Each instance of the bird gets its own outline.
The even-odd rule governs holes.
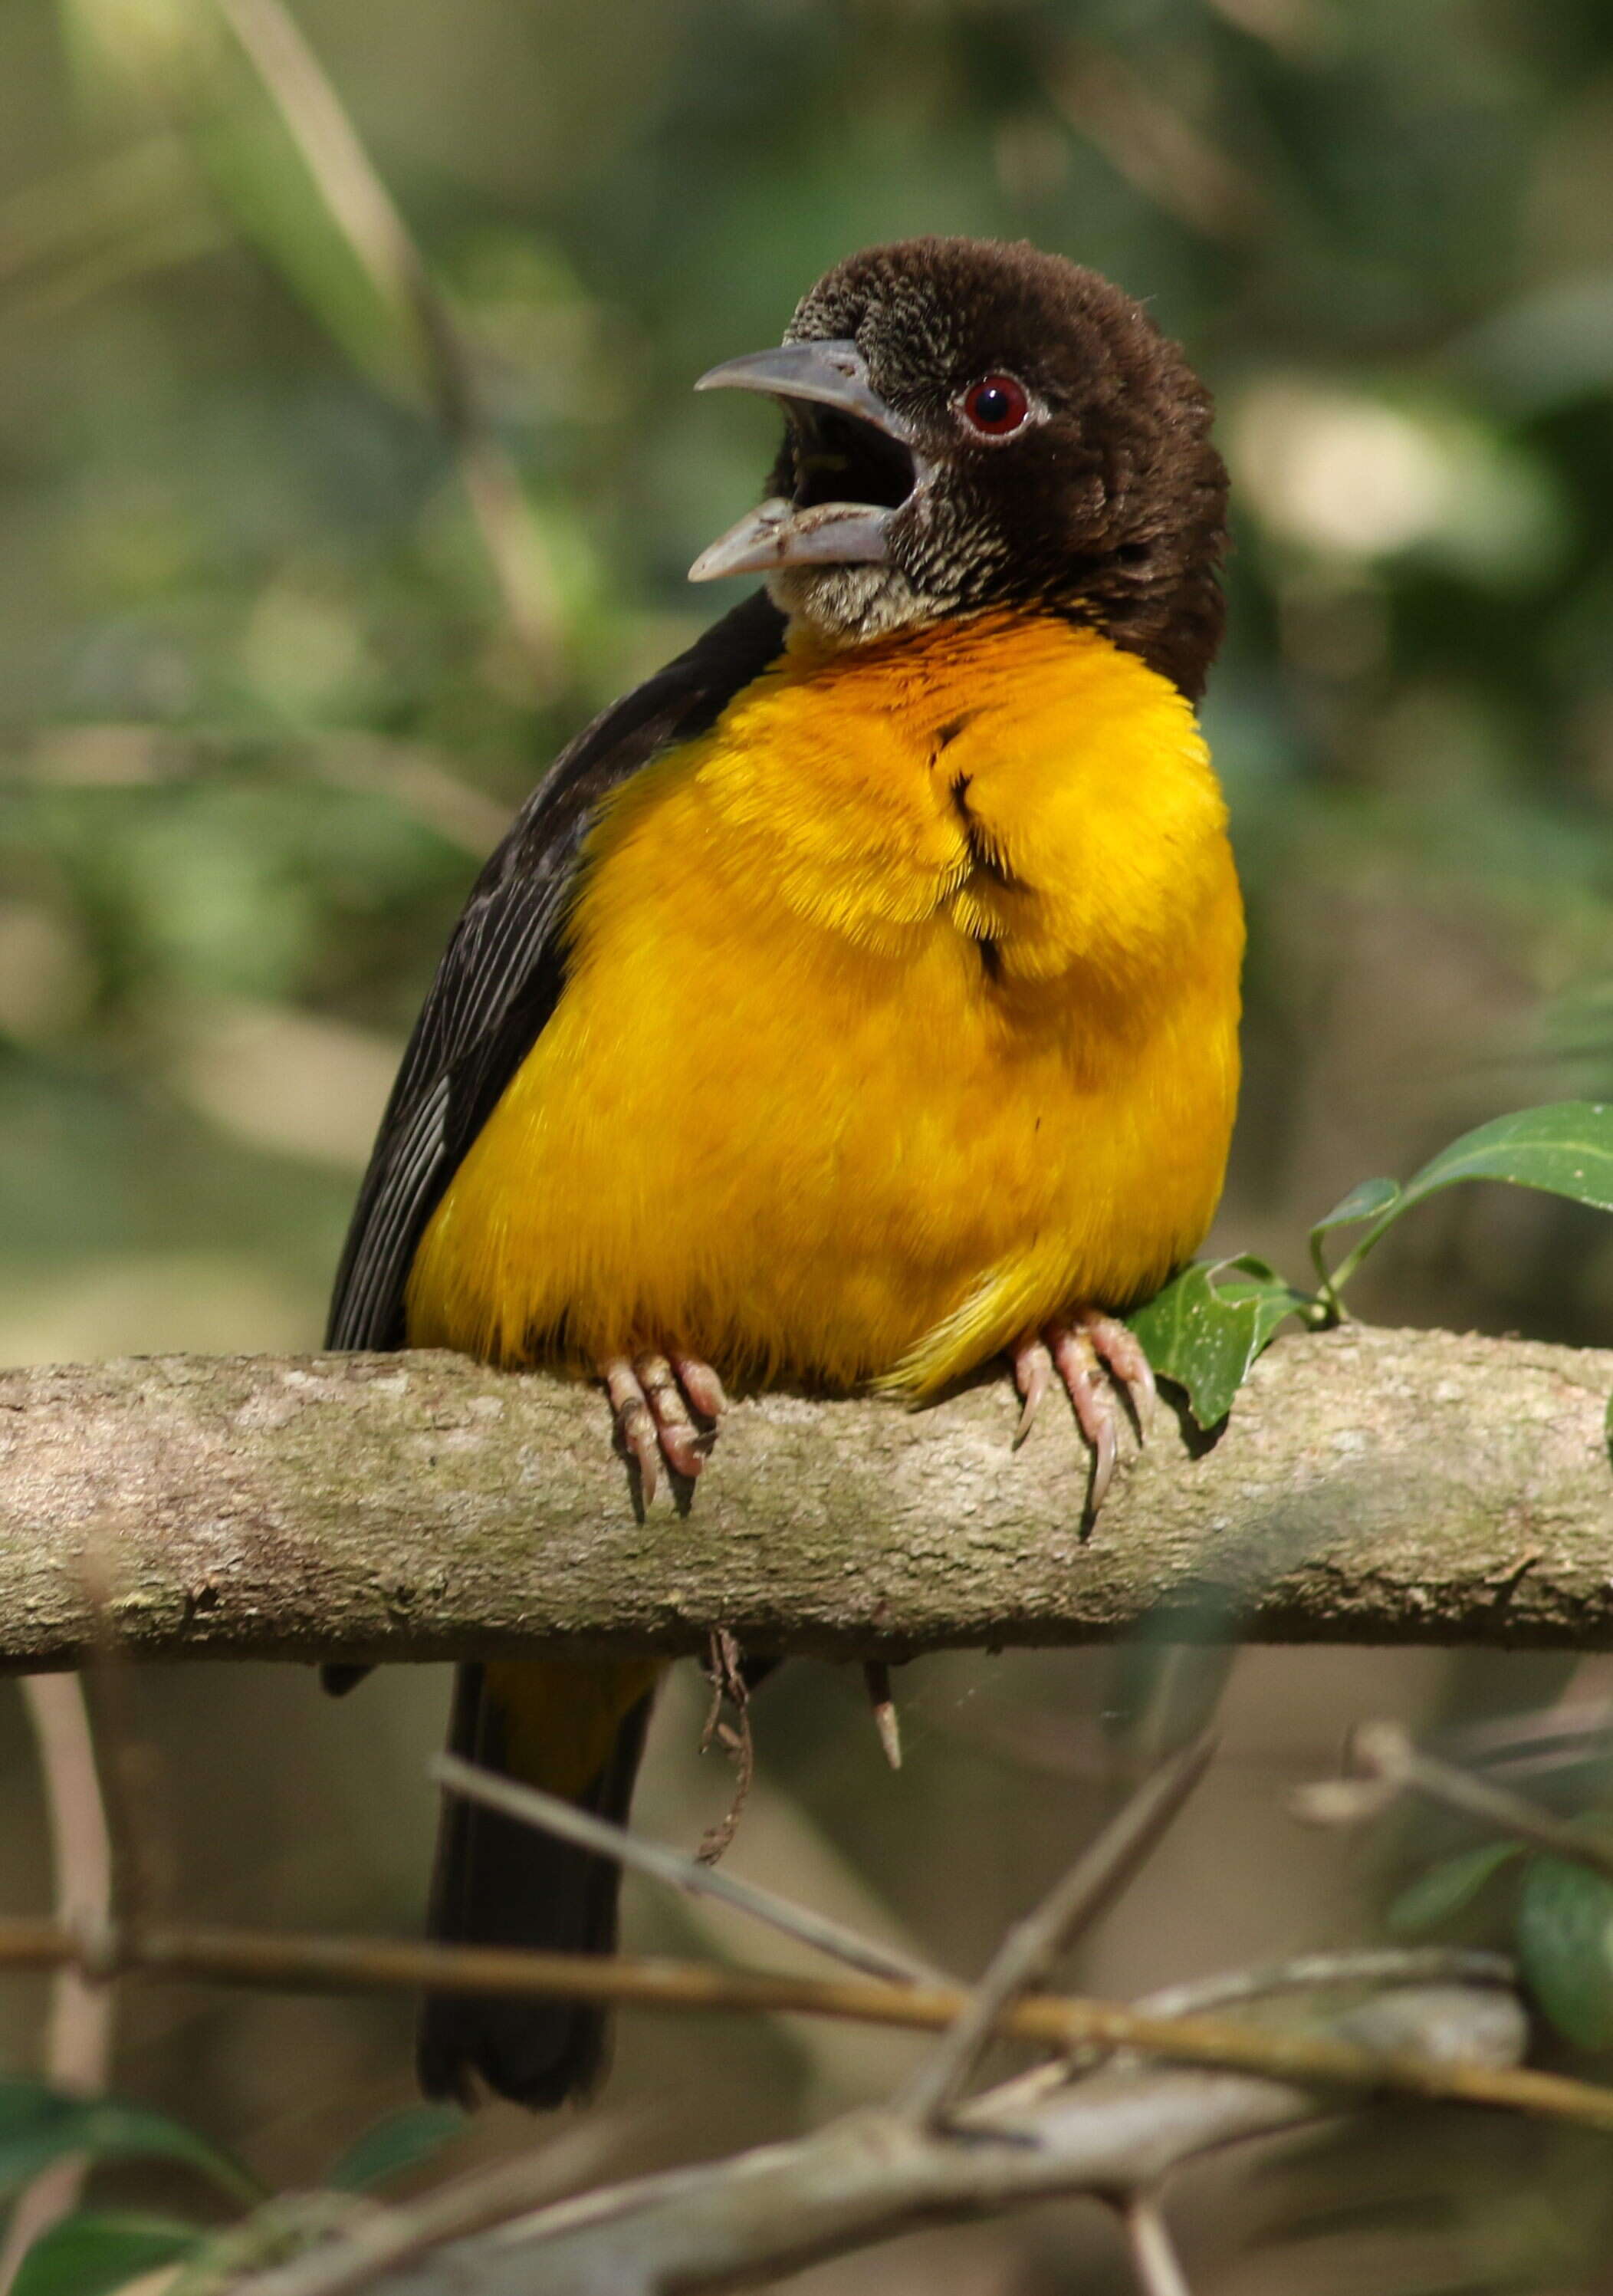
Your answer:
[[[684,652],[593,721],[551,765],[481,873],[440,962],[387,1106],[340,1267],[328,1334],[333,1349],[447,1348],[510,1369],[544,1366],[603,1382],[612,1439],[647,1505],[664,1471],[684,1491],[706,1467],[731,1388],[876,1390],[916,1406],[998,1356],[1011,1365],[1024,1431],[1050,1392],[1065,1391],[1091,1450],[1089,1505],[1102,1501],[1122,1409],[1147,1410],[1152,1374],[1123,1317],[1193,1255],[1218,1206],[1237,1101],[1243,914],[1224,803],[1195,713],[1223,628],[1227,484],[1206,388],[1140,301],[1089,268],[1026,243],[927,237],[865,250],[836,264],[799,302],[779,345],[717,365],[695,387],[764,394],[784,422],[764,499],[695,560],[692,579],[761,578]],[[496,1659],[458,1669],[450,1741],[455,1752],[623,1820],[659,1669],[655,1661]],[[617,1935],[616,1866],[462,1799],[443,1813],[428,1925],[443,1940],[609,1953]],[[604,2018],[591,2004],[429,1997],[417,2055],[427,2094],[553,2106],[590,2091],[606,2060]]]

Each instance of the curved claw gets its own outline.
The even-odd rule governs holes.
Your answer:
[[[638,1467],[643,1504],[648,1506],[656,1496],[662,1461],[675,1474],[693,1481],[704,1468],[716,1432],[697,1428],[690,1406],[702,1417],[715,1422],[728,1402],[716,1373],[700,1358],[682,1354],[663,1355],[651,1349],[632,1358],[615,1357],[600,1365],[622,1446]]]
[[[1118,1451],[1113,1402],[1100,1379],[1101,1359],[1086,1329],[1055,1328],[1051,1344],[1053,1358],[1074,1407],[1078,1423],[1093,1449],[1093,1462],[1089,1495],[1089,1507],[1094,1515],[1102,1504],[1112,1478]]]
[[[1125,1324],[1093,1308],[1078,1308],[1020,1342],[1011,1352],[1014,1379],[1025,1404],[1014,1439],[1015,1447],[1022,1441],[1055,1377],[1063,1384],[1093,1456],[1088,1508],[1094,1516],[1106,1496],[1113,1477],[1118,1450],[1115,1389],[1124,1393],[1136,1420],[1140,1441],[1145,1436],[1157,1398],[1154,1377],[1143,1349]]]
[[[1012,1362],[1015,1383],[1023,1399],[1023,1409],[1011,1443],[1017,1450],[1028,1434],[1054,1377],[1054,1365],[1046,1347],[1038,1337],[1023,1342],[1013,1352]]]

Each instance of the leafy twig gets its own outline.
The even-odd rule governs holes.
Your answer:
[[[1350,1753],[1362,1776],[1323,1781],[1299,1790],[1291,1800],[1296,1813],[1314,1824],[1352,1824],[1375,1817],[1402,1792],[1412,1792],[1493,1829],[1613,1880],[1613,1838],[1562,1821],[1528,1800],[1465,1770],[1419,1751],[1398,1724],[1380,1720],[1362,1726],[1353,1735]]]

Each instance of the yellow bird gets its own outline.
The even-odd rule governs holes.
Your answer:
[[[700,384],[768,393],[787,427],[767,499],[697,561],[693,578],[761,573],[766,586],[582,734],[553,766],[482,874],[441,964],[388,1109],[339,1278],[330,1337],[336,1347],[447,1346],[506,1366],[553,1365],[602,1378],[647,1502],[658,1473],[699,1474],[730,1382],[879,1388],[921,1399],[998,1353],[1010,1357],[1028,1420],[1057,1380],[1093,1446],[1094,1507],[1114,1461],[1116,1387],[1145,1400],[1151,1375],[1118,1314],[1153,1292],[1203,1239],[1219,1197],[1236,1102],[1242,912],[1219,791],[1193,711],[1221,632],[1225,484],[1205,389],[1135,301],[1091,272],[1024,245],[930,239],[863,252],[833,269],[800,303],[781,348],[727,362]],[[496,1663],[461,1669],[452,1741],[459,1751],[618,1817],[626,1812],[656,1671],[651,1664]],[[456,1802],[446,1810],[430,1924],[445,1939],[608,1951],[615,1939],[616,1869],[506,1819]],[[589,2006],[459,1998],[427,2003],[420,2055],[428,2090],[558,2103],[597,2074],[603,2024]]]

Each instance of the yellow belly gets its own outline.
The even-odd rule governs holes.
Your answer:
[[[421,1244],[409,1288],[409,1338],[505,1362],[578,1363],[648,1344],[678,1344],[734,1375],[790,1375],[845,1387],[872,1378],[926,1393],[1074,1303],[1122,1307],[1152,1290],[1203,1238],[1218,1199],[1234,1108],[1242,917],[1219,795],[1190,708],[1167,682],[1101,638],[1051,621],[980,620],[884,645],[826,655],[801,647],[739,697],[711,732],[636,775],[592,833],[562,999],[452,1182]]]

